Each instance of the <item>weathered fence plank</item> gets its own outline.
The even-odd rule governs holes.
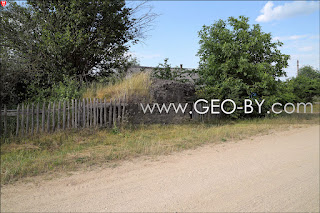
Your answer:
[[[56,131],[55,130],[55,105],[56,105],[54,100],[53,104],[52,115],[52,132]]]
[[[66,126],[66,124],[65,126],[66,122],[66,102],[64,99],[63,104],[63,112],[62,123],[62,127],[64,131]]]
[[[118,103],[118,117],[117,121],[120,126],[121,112],[121,101],[119,100],[121,100],[119,96]]]
[[[46,131],[45,130],[45,102],[43,102],[42,111],[42,132]]]
[[[58,109],[57,118],[58,116],[57,121],[57,130],[60,130],[60,121],[61,123],[60,118],[61,104],[60,100],[58,103]]]
[[[50,132],[50,115],[51,107],[51,103],[50,101],[48,105],[47,120],[47,132]]]
[[[4,135],[8,134],[7,133],[7,109],[5,104],[4,107],[4,114],[3,118],[4,122],[3,121],[4,125]],[[0,122],[2,122],[1,119]]]
[[[36,133],[39,133],[39,102],[37,103],[36,112]]]
[[[97,123],[97,117],[96,104],[96,100],[94,97],[93,102],[93,126],[96,127]]]
[[[79,129],[80,127],[81,129],[81,101],[79,98],[78,103],[78,125],[77,123]]]
[[[100,127],[102,127],[103,117],[103,108],[102,99],[100,99]]]
[[[86,126],[86,105],[84,97],[83,99],[83,128],[87,127]]]
[[[74,104],[74,99],[72,99],[71,106],[71,125],[73,129],[75,127],[74,122],[74,113],[75,109],[74,111],[75,102]]]
[[[29,132],[29,104],[27,105],[26,116],[26,131],[25,131],[27,135]]]
[[[107,126],[107,110],[106,103],[106,99],[104,99],[104,105],[103,103],[104,113],[104,126]]]
[[[109,106],[109,127],[113,126],[112,125],[112,113],[113,111],[112,106],[112,102],[110,99]]]
[[[33,135],[34,131],[34,103],[32,103],[31,112],[31,135]]]
[[[68,116],[67,121],[67,127],[70,128],[70,102],[68,99],[67,103],[68,107],[67,112],[67,118]]]
[[[24,104],[22,104],[22,113],[21,117],[22,115],[21,120],[21,136],[25,135],[24,134]]]
[[[90,105],[89,100],[90,99],[86,98],[87,108],[87,123],[86,124],[87,128],[89,128],[90,120]]]
[[[116,126],[117,125],[116,120],[116,107],[117,109],[116,103],[116,99],[114,99],[113,102],[113,126]]]
[[[18,103],[17,110],[17,114],[16,129],[16,136],[20,135],[19,134],[19,128],[20,122],[19,124],[20,110],[20,106]]]

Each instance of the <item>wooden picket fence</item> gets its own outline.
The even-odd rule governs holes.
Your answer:
[[[126,114],[126,106],[125,97],[122,99],[114,100],[107,102],[106,99],[88,99],[64,101],[44,103],[18,104],[17,109],[11,110],[7,109],[5,105],[3,110],[1,110],[1,116],[2,132],[1,137],[16,136],[24,136],[37,134],[41,132],[52,132],[70,129],[90,128],[119,126],[124,122]],[[11,125],[9,129],[8,122],[11,118]],[[14,128],[11,126],[14,120]]]

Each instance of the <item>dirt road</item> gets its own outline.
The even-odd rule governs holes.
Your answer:
[[[50,180],[43,180],[38,183],[19,183],[2,187],[1,198],[1,211],[21,211],[25,212],[48,211],[52,212],[61,211],[94,212],[117,211],[201,211],[221,212],[225,211],[232,212],[247,211],[253,212],[264,211],[281,212],[285,211],[314,212],[319,212],[319,125],[306,128],[296,129],[253,138],[236,142],[225,142],[221,144],[204,146],[195,150],[186,151],[168,156],[162,156],[155,159],[136,159],[132,161],[126,162],[115,168],[108,168],[83,172],[67,177],[57,178]]]

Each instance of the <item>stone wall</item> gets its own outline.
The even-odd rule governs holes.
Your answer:
[[[153,99],[152,103],[149,102],[150,106],[155,103],[161,105],[165,103],[169,106],[169,103],[175,103],[176,106],[179,102],[183,104],[189,102],[187,110],[186,108],[186,113],[176,113],[173,109],[168,113],[163,112],[159,114],[158,110],[154,110],[152,114],[148,112],[144,113],[141,107],[140,102],[145,106],[147,103],[142,100],[137,100],[128,104],[128,119],[129,123],[136,124],[142,124],[161,123],[161,124],[186,122],[190,121],[191,117],[189,113],[192,107],[191,103],[195,100],[195,89],[193,84],[189,83],[183,83],[175,81],[169,80],[153,79],[150,92]]]

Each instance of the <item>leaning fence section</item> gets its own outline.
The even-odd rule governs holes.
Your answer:
[[[9,109],[4,105],[1,111],[1,137],[20,136],[24,136],[37,134],[41,132],[52,132],[69,129],[108,127],[119,126],[124,122],[126,114],[126,105],[125,98],[116,100],[108,101],[101,99],[87,99],[89,98],[80,100],[75,99],[67,101],[34,103],[28,104],[19,104],[16,109]]]

